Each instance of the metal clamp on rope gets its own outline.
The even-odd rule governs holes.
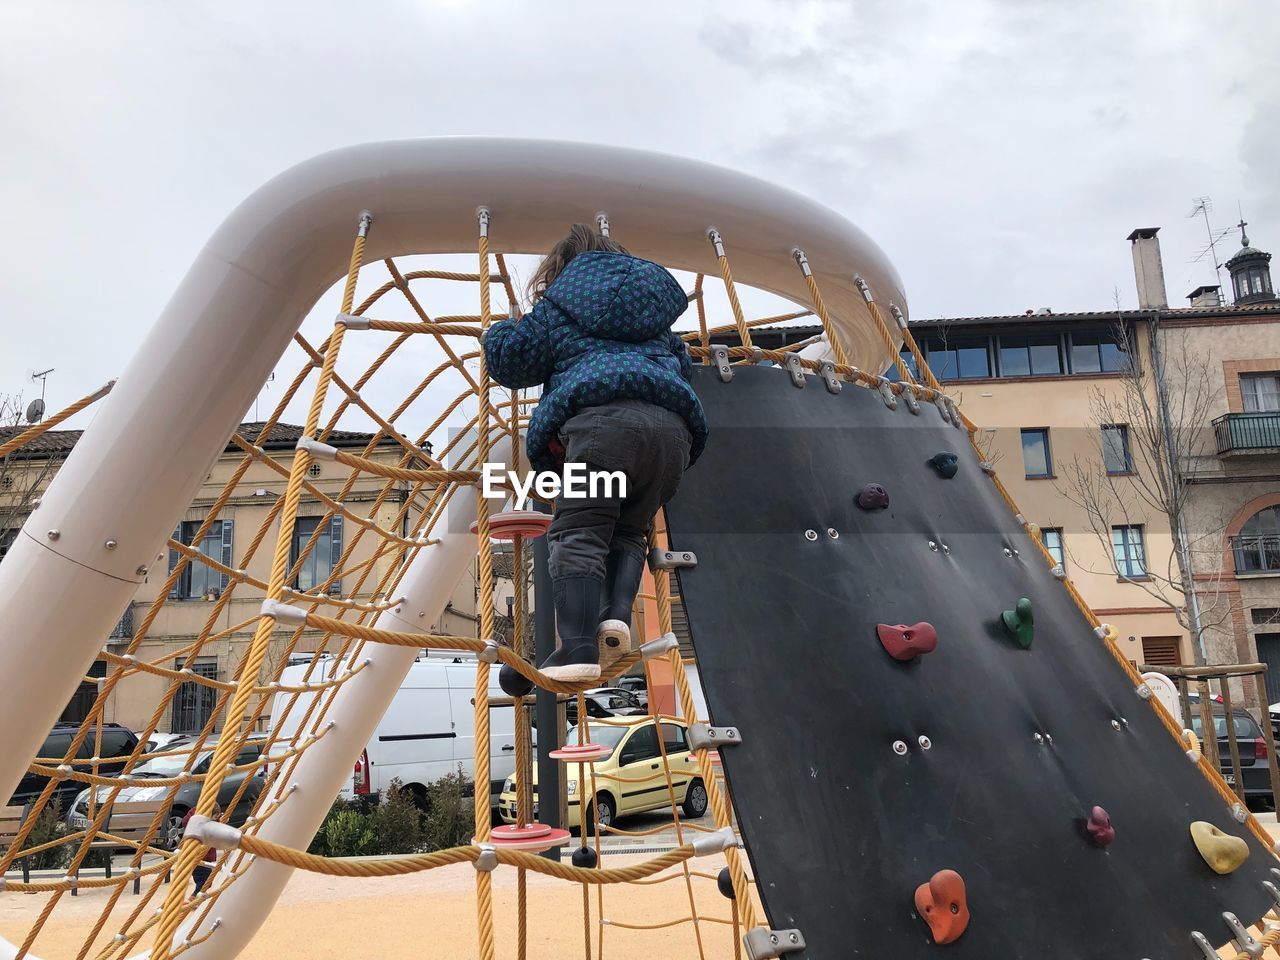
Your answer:
[[[474,866],[477,872],[492,872],[498,865],[498,861],[496,853],[496,847],[490,843],[478,843],[476,845],[480,852],[474,862]]]
[[[600,211],[595,215],[595,219],[598,229],[602,236],[606,237],[610,237],[610,226],[608,216],[604,211]]]
[[[1223,912],[1222,917],[1231,932],[1232,938],[1240,951],[1253,958],[1261,957],[1265,948],[1248,930],[1240,921],[1236,915],[1230,912]]]
[[[790,375],[793,386],[800,388],[805,387],[805,380],[800,358],[797,354],[788,353],[784,355],[786,366]]]
[[[700,721],[692,724],[687,728],[687,737],[690,749],[694,751],[702,749],[717,749],[722,746],[742,743],[742,737],[736,727],[714,727]]]
[[[476,215],[479,228],[479,236],[487,238],[488,236],[491,217],[490,211],[487,206],[481,205],[476,208]]]
[[[890,409],[896,409],[898,402],[897,398],[888,379],[882,376],[877,379],[877,389],[886,406]]]
[[[1145,701],[1150,701],[1153,696],[1153,692],[1147,683],[1142,683],[1135,688],[1135,692],[1139,698]]]
[[[730,365],[728,347],[722,344],[710,344],[711,356],[717,368],[717,376],[724,382],[730,382],[734,375]]]
[[[719,232],[716,228],[712,227],[707,230],[707,237],[713,245],[716,254],[718,258],[724,258],[725,254],[723,242]]]
[[[1060,563],[1057,563],[1051,569],[1051,575],[1058,580],[1066,580],[1066,573],[1064,565]]]
[[[954,400],[946,396],[945,401],[949,411],[951,424],[958,429],[963,428],[964,424]]]
[[[365,316],[361,316],[343,313],[339,313],[335,320],[335,324],[344,326],[349,329],[366,330],[370,329],[370,318]]]
[[[986,460],[979,461],[979,466],[982,472],[987,475],[992,476],[996,474],[995,466],[993,462]]]
[[[188,821],[183,833],[183,837],[193,839],[208,847],[219,850],[233,850],[238,848],[241,840],[241,831],[231,825],[214,820],[206,816],[192,815]]]
[[[1238,822],[1242,824],[1246,822],[1249,818],[1249,811],[1245,805],[1238,802],[1232,805],[1231,811],[1233,818]]]
[[[765,362],[763,351],[760,347],[752,345],[751,350],[750,360],[757,364]]]
[[[818,372],[824,383],[828,391],[833,394],[839,394],[842,389],[842,385],[837,376],[834,364],[828,360],[824,360],[820,362]]]
[[[862,294],[866,302],[870,304],[874,302],[873,296],[867,283],[861,276],[855,275],[853,279],[854,284]]]
[[[699,834],[691,843],[695,858],[721,852],[736,846],[738,841],[731,827],[726,826],[710,833]]]
[[[301,436],[295,445],[296,449],[307,452],[313,459],[332,461],[336,459],[337,449],[334,447],[307,436]]]
[[[892,315],[895,319],[900,329],[905,331],[907,328],[907,321],[901,309],[895,304],[891,302],[889,308]]]
[[[640,652],[642,660],[649,660],[665,654],[673,650],[679,650],[679,641],[673,632],[669,632],[641,645]]]
[[[903,384],[901,388],[901,397],[906,401],[908,409],[912,414],[919,415],[920,411],[920,403],[916,396],[913,388],[907,384]]]
[[[477,655],[480,661],[491,664],[498,662],[499,658],[499,646],[497,641],[493,639],[486,639],[484,648]]]
[[[270,617],[281,623],[296,625],[305,625],[307,616],[307,611],[299,607],[268,599],[263,601],[260,610],[260,615]]]
[[[1218,952],[1212,946],[1204,935],[1198,931],[1191,932],[1191,940],[1199,949],[1202,960],[1220,960]]]
[[[938,410],[944,423],[951,423],[951,416],[944,396],[939,396],[933,401]]]
[[[660,570],[673,570],[697,567],[697,558],[695,553],[688,551],[673,551],[654,547],[648,555],[648,564],[651,571],[656,572]]]
[[[804,937],[798,929],[773,930],[765,927],[757,927],[744,934],[743,941],[749,960],[772,960],[787,953],[807,949]]]

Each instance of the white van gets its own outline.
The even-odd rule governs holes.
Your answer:
[[[421,799],[428,784],[460,769],[465,776],[474,780],[475,766],[474,699],[477,661],[474,657],[449,652],[420,657],[412,665],[340,795],[347,800],[384,791],[395,778]],[[490,708],[490,804],[495,807],[505,779],[515,771],[514,708],[509,706]],[[292,736],[308,705],[303,693],[285,720],[282,736]],[[308,666],[303,663],[287,666],[280,677],[281,684],[301,684]],[[328,679],[334,672],[335,659],[324,655],[310,678],[313,682]],[[292,694],[278,693],[273,704],[271,722],[274,730]],[[497,682],[498,670],[490,670],[490,696],[505,697]]]

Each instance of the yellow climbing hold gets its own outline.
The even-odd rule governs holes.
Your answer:
[[[1193,841],[1204,860],[1217,874],[1224,875],[1229,874],[1236,870],[1249,856],[1249,850],[1245,841],[1238,837],[1224,833],[1212,824],[1202,821],[1195,821],[1189,826]]]

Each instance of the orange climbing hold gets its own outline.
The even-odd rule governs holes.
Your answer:
[[[948,944],[959,938],[967,928],[970,919],[964,881],[955,870],[945,869],[934,874],[930,881],[917,887],[914,898],[916,910],[929,926],[936,944]]]

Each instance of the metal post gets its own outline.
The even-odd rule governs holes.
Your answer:
[[[557,829],[562,826],[560,815],[561,773],[559,762],[549,756],[550,752],[558,747],[563,734],[563,723],[555,694],[539,688],[536,692],[538,795],[539,821]],[[534,632],[536,661],[540,663],[555,650],[554,598],[549,570],[549,544],[544,535],[532,541],[534,573]],[[549,859],[560,860],[560,848],[553,848],[542,855]],[[549,507],[534,501],[534,509],[549,513]]]

